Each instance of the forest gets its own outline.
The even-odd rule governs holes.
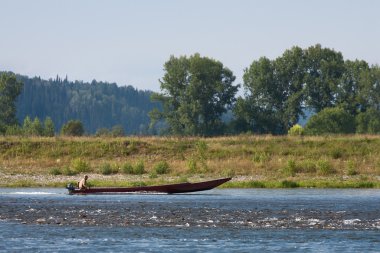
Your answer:
[[[44,80],[38,77],[30,78],[18,75],[16,78],[24,84],[23,89],[16,102],[17,114],[17,119],[21,124],[28,115],[32,120],[36,117],[42,120],[47,117],[50,117],[54,123],[56,132],[59,132],[63,125],[70,120],[80,120],[87,134],[94,134],[98,129],[105,128],[111,128],[116,125],[122,125],[126,134],[147,134],[150,120],[147,112],[160,105],[150,102],[151,91],[144,91],[138,90],[131,86],[118,86],[114,83],[100,82],[94,80],[90,83],[86,83],[78,81],[72,82],[57,76],[55,79]]]
[[[38,129],[44,119],[50,129],[53,123],[56,134],[70,121],[78,121],[81,133],[88,134],[118,132],[115,134],[143,135],[209,136],[232,135],[244,133],[281,135],[286,134],[307,134],[311,135],[330,134],[376,134],[380,133],[380,68],[377,64],[371,66],[363,60],[346,60],[340,52],[317,44],[304,49],[295,46],[287,50],[280,56],[273,60],[265,57],[253,61],[244,71],[243,84],[235,84],[236,77],[230,69],[217,60],[197,54],[189,56],[171,56],[164,64],[164,76],[159,79],[160,92],[142,91],[130,86],[119,86],[114,83],[101,82],[94,80],[90,83],[79,81],[70,81],[66,78],[62,79],[58,76],[54,79],[44,80],[39,77],[31,78],[6,72],[1,73],[0,86],[0,102],[2,109],[0,116],[0,133],[33,133],[44,132],[27,129],[14,131],[14,127],[34,126]],[[297,125],[306,116],[305,112],[312,112],[304,127]],[[236,96],[241,87],[244,92],[244,96]],[[226,121],[226,115],[231,116]]]

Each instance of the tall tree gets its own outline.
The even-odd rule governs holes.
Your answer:
[[[17,81],[15,74],[10,73],[0,73],[0,109],[1,107],[0,114],[0,132],[4,132],[5,126],[14,125],[18,124],[16,117],[16,108],[15,104],[18,96],[21,92],[24,83]]]
[[[347,60],[344,64],[344,71],[341,78],[340,82],[338,84],[337,88],[336,104],[340,107],[344,109],[351,114],[355,115],[361,111],[365,111],[368,106],[368,99],[366,98],[367,94],[364,93],[366,80],[368,76],[370,69],[367,62],[358,60],[354,61]]]
[[[304,57],[302,49],[298,47],[294,47],[290,50],[285,51],[282,56],[273,61],[263,57],[258,60],[253,62],[249,68],[245,70],[243,78],[245,91],[245,99],[239,99],[235,108],[235,114],[239,121],[244,120],[248,126],[245,129],[260,133],[274,133],[278,134],[285,133],[293,125],[298,122],[299,116],[302,115],[303,88],[304,72]]]
[[[224,125],[221,119],[222,114],[226,112],[228,107],[235,101],[235,97],[238,87],[233,85],[235,78],[231,70],[223,66],[221,62],[196,54],[189,57],[183,56],[178,58],[173,56],[164,64],[165,75],[160,82],[161,93],[154,94],[153,100],[162,102],[163,107],[163,111],[154,110],[150,113],[151,119],[155,122],[161,119],[165,120],[168,126],[168,131],[173,134],[188,135],[199,135],[210,136],[222,133]]]
[[[344,71],[344,61],[341,53],[328,48],[322,48],[320,44],[310,47],[304,51],[305,53],[305,85],[306,105],[311,109],[318,112],[327,107],[333,107],[336,103],[336,94],[338,85]]]

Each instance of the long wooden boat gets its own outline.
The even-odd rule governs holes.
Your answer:
[[[153,193],[166,193],[170,194],[179,193],[185,193],[192,192],[209,190],[214,188],[232,179],[230,178],[223,178],[207,181],[195,183],[188,183],[190,182],[182,183],[153,186],[124,187],[94,187],[83,189],[76,188],[71,184],[66,187],[69,191],[69,194],[101,194],[124,193],[140,192]]]

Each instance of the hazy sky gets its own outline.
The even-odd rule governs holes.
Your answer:
[[[62,77],[68,75],[69,80],[77,80],[90,81],[94,79],[118,83],[120,85],[132,85],[140,89],[159,90],[159,80],[163,75],[163,64],[172,55],[178,56],[196,53],[219,60],[233,71],[239,84],[244,69],[261,56],[266,56],[272,59],[278,57],[287,49],[295,45],[305,48],[318,43],[341,52],[346,59],[362,59],[372,64],[380,64],[380,1],[372,0],[261,0],[123,0],[23,0],[0,0],[0,70],[7,70],[31,76],[40,76],[47,79],[58,75]]]

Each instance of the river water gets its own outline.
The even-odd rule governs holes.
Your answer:
[[[75,250],[84,250],[88,252],[245,252],[261,251],[302,252],[380,252],[380,190],[299,189],[218,189],[195,194],[180,194],[176,195],[154,194],[100,195],[69,196],[64,189],[33,189],[29,188],[7,189],[0,189],[0,252],[69,252]]]

